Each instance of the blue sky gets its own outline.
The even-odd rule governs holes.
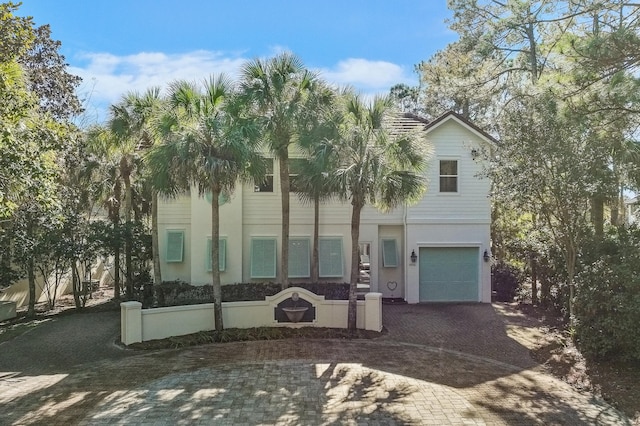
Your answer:
[[[254,57],[269,57],[285,49],[297,54],[308,67],[319,72],[327,80],[336,84],[353,86],[365,95],[385,93],[396,83],[418,84],[414,66],[457,38],[447,27],[444,20],[452,15],[447,9],[445,0],[320,0],[315,2],[274,0],[184,0],[180,1],[156,0],[24,0],[17,14],[33,16],[36,25],[51,24],[53,38],[62,41],[61,50],[70,65],[71,72],[82,77],[81,98],[89,97],[86,120],[95,121],[104,118],[104,109],[128,91],[143,91],[152,84],[162,86],[178,77],[197,81],[213,73],[224,72],[234,77],[243,62]]]

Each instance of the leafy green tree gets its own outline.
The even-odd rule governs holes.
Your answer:
[[[212,251],[211,256],[215,330],[223,330],[221,283],[219,267],[219,255],[220,195],[232,193],[239,179],[247,176],[247,164],[253,164],[257,171],[264,173],[259,166],[262,160],[257,153],[257,135],[252,121],[245,118],[242,104],[235,98],[233,83],[223,75],[210,77],[202,87],[185,81],[171,83],[168,98],[171,116],[162,120],[169,130],[164,133],[163,142],[152,149],[146,158],[153,174],[163,180],[172,175],[171,185],[165,185],[165,194],[171,195],[185,187],[181,184],[186,181],[196,187],[200,196],[204,196],[208,191],[212,194],[211,211],[211,225]]]
[[[582,238],[587,232],[590,200],[598,189],[594,182],[584,178],[590,168],[602,163],[607,151],[591,143],[589,136],[590,129],[571,125],[570,118],[565,114],[561,104],[550,95],[546,95],[517,102],[511,102],[509,109],[509,120],[505,125],[505,137],[510,143],[501,145],[500,154],[493,169],[494,194],[499,199],[534,213],[547,231],[547,238],[562,254],[567,275],[568,301],[569,318],[574,319],[573,303],[575,288],[574,281]]]
[[[344,103],[338,138],[333,141],[338,164],[334,176],[339,196],[343,199],[350,201],[352,206],[351,229],[351,264],[348,321],[348,328],[354,331],[356,327],[357,285],[359,277],[359,239],[361,211],[366,204],[371,204],[385,212],[402,204],[419,200],[426,188],[424,174],[428,152],[426,142],[419,139],[418,133],[395,134],[385,127],[385,120],[391,112],[392,102],[388,97],[378,97],[369,105],[365,104],[357,94],[347,93],[344,98]]]
[[[243,96],[254,117],[260,124],[264,142],[279,163],[279,170],[282,210],[281,269],[281,283],[284,288],[288,287],[288,276],[290,208],[289,148],[298,142],[299,130],[301,116],[305,113],[306,103],[318,82],[317,77],[304,67],[302,61],[291,53],[283,53],[267,60],[257,59],[247,62],[242,68],[240,85]]]

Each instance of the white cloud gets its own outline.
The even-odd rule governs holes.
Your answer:
[[[201,80],[212,74],[224,73],[231,77],[236,78],[243,63],[248,59],[239,54],[230,54],[203,50],[177,54],[168,54],[160,52],[143,52],[131,55],[119,56],[108,53],[86,53],[76,58],[75,66],[70,67],[70,72],[83,78],[80,96],[88,99],[86,120],[91,122],[104,120],[109,105],[118,101],[123,94],[132,91],[143,92],[149,87],[158,86],[164,89],[168,83],[176,79]],[[318,70],[323,78],[336,85],[350,85],[362,93],[365,98],[371,98],[375,95],[387,93],[392,85],[399,83],[415,84],[415,78],[410,78],[402,67],[390,62],[351,58],[341,61],[333,67]],[[274,54],[285,49],[275,45],[272,50]]]
[[[349,85],[365,91],[383,91],[387,92],[392,86],[398,83],[415,84],[415,78],[411,78],[401,66],[385,61],[374,61],[358,58],[351,58],[339,62],[335,67],[328,69],[321,69],[321,74],[327,80],[342,85]]]

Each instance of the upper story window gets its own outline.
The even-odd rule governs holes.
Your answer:
[[[449,193],[453,193],[458,192],[458,160],[440,160],[439,167],[439,182],[440,192]]]
[[[274,170],[273,159],[267,159],[267,167],[264,179],[261,181],[257,181],[254,187],[254,192],[274,192]]]
[[[299,158],[289,159],[289,168],[290,188],[290,192],[302,192],[300,189],[300,184],[298,181],[298,177],[303,171],[306,164],[306,160]]]

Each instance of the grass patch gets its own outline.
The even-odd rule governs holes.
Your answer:
[[[273,340],[286,339],[373,339],[379,337],[384,333],[359,329],[354,332],[344,329],[312,327],[291,328],[287,327],[258,327],[245,329],[232,328],[219,331],[203,331],[182,336],[177,336],[131,344],[127,347],[134,350],[176,349],[214,343],[223,343],[243,341]]]

